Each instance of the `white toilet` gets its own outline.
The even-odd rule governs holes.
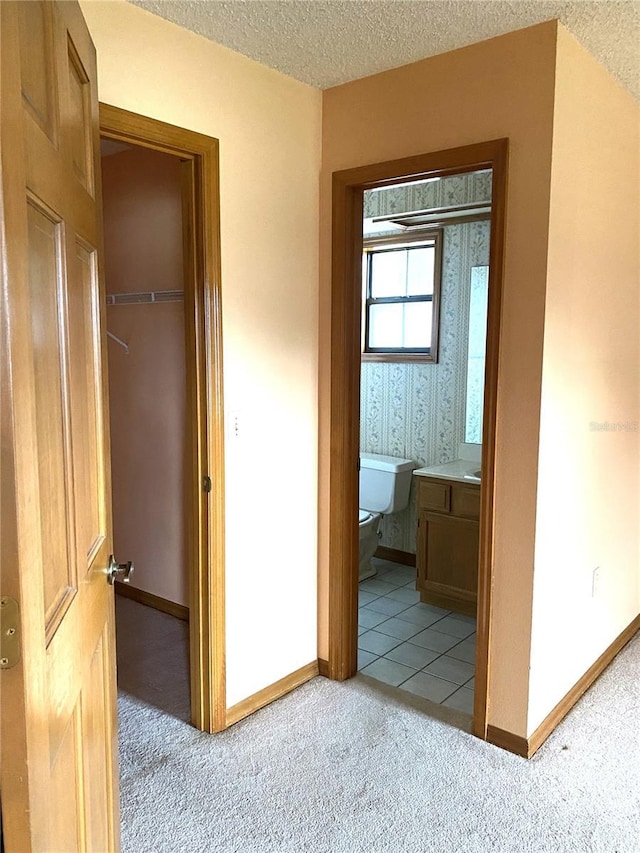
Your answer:
[[[379,542],[379,525],[381,516],[402,510],[408,505],[412,471],[419,466],[411,460],[378,454],[360,453],[359,493],[359,581],[375,575],[376,571],[371,561]]]

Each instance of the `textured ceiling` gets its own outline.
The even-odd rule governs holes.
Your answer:
[[[559,18],[581,43],[612,72],[635,97],[640,101],[640,2],[636,0],[574,0],[568,3],[549,0],[129,0],[136,5],[310,85],[326,88],[550,19]]]

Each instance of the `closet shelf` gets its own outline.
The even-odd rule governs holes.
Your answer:
[[[124,305],[175,302],[182,302],[185,294],[180,290],[164,290],[165,291],[130,292],[107,294],[106,301],[106,305]]]

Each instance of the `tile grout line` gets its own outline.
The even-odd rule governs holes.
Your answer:
[[[472,636],[476,633],[474,629],[470,634],[463,638],[458,638],[451,634],[437,630],[436,625],[449,616],[456,618],[456,614],[449,610],[434,622],[426,626],[417,626],[417,623],[406,622],[409,624],[414,624],[420,629],[405,640],[385,634],[381,631],[377,631],[392,640],[398,640],[398,642],[382,654],[378,654],[362,649],[358,646],[359,651],[363,651],[369,654],[375,654],[374,659],[365,665],[360,672],[381,659],[398,666],[403,666],[413,670],[412,674],[396,685],[389,685],[399,689],[408,681],[420,672],[450,684],[454,684],[454,690],[440,701],[435,704],[442,704],[452,697],[456,693],[464,687],[465,687],[473,692],[473,688],[466,687],[475,677],[475,673],[461,684],[457,684],[435,673],[427,672],[425,669],[435,663],[443,657],[450,657],[449,652],[453,651]],[[459,640],[446,651],[437,653],[436,657],[423,667],[417,670],[407,664],[403,664],[386,657],[387,654],[405,643],[411,644],[411,639],[423,631],[431,629],[444,636]],[[375,631],[391,619],[400,619],[402,613],[404,613],[420,602],[413,602],[403,609],[392,615],[388,615],[383,613],[378,614],[385,617],[378,623],[362,632],[358,637],[358,642],[364,636],[371,631]],[[389,596],[391,592],[405,588],[411,584],[411,581],[406,584],[397,585],[387,584],[392,588],[387,592],[381,595],[366,591],[366,589],[362,591],[374,597],[363,605],[359,605],[358,610],[365,609],[371,604],[377,600]],[[416,648],[422,648],[435,653],[438,651],[414,644]],[[460,661],[456,658],[451,657],[451,660],[470,665],[467,661]],[[463,624],[472,624],[465,619],[458,620]],[[379,579],[380,582],[386,582],[382,580],[388,572],[382,574]],[[379,611],[369,610],[372,613],[379,613]],[[389,600],[397,602],[398,598]]]
[[[446,657],[446,653],[441,653],[432,661],[427,664],[423,668],[415,670],[411,665],[401,663],[385,657],[386,654],[376,656],[374,660],[367,663],[363,669],[357,671],[362,671],[377,661],[382,659],[394,664],[408,667],[406,668],[414,669],[414,673],[406,679],[395,686],[399,687],[416,674],[422,672],[433,677],[447,682],[448,683],[454,683],[444,677],[437,674],[436,673],[426,672],[426,667],[430,666],[442,657]],[[457,685],[456,690],[466,686],[475,676],[475,671],[474,675],[461,684]],[[398,646],[395,646],[388,651],[392,651]],[[470,690],[474,688],[466,688]],[[463,660],[462,663],[466,663]]]
[[[458,638],[451,634],[442,631],[438,631],[434,626],[443,619],[452,614],[450,612],[444,616],[440,617],[437,621],[426,626],[420,626],[420,630],[416,632],[417,633],[411,636],[415,636],[425,630],[434,629],[441,635],[457,639],[459,641],[452,646],[448,651],[450,651],[456,648],[462,643],[466,642],[476,631],[474,630],[466,637],[462,638]],[[406,611],[400,611],[396,614],[386,618],[376,625],[369,628],[359,636],[363,636],[370,631],[374,631],[391,619],[400,618],[400,614]],[[410,642],[411,638],[408,639],[401,642]],[[418,624],[416,623],[412,623],[407,621],[407,624]],[[442,654],[446,654],[448,652],[443,652]],[[370,611],[374,613],[378,611]],[[384,635],[388,637],[392,635]],[[416,605],[409,605],[412,607]],[[405,621],[404,619],[399,621]],[[434,649],[433,651],[438,651]]]

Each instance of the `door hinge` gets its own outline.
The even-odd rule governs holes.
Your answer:
[[[20,623],[18,602],[13,598],[3,595],[0,599],[0,669],[7,669],[16,665],[20,660]]]
[[[207,475],[205,475],[202,480],[202,488],[205,493],[210,493],[212,490],[212,482],[211,478]]]

